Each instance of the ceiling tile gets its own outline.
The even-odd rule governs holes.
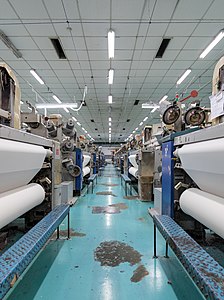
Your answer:
[[[174,14],[173,17],[173,19],[182,19],[180,20],[187,19],[195,19],[197,20],[203,17],[204,14],[208,8],[210,6],[211,2],[210,0],[197,0],[197,2],[194,1],[196,0],[191,0],[185,1],[181,0],[178,4]]]
[[[28,20],[37,19],[48,19],[48,15],[42,1],[30,0],[28,5],[27,0],[19,0],[21,1],[15,0],[10,0],[11,5],[12,4],[20,18],[23,19],[30,19]]]

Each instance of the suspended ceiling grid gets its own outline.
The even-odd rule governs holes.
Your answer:
[[[219,58],[223,55],[224,41],[220,42],[204,60],[198,59],[201,53],[223,27],[224,20],[223,13],[224,4],[222,0],[101,0],[19,0],[0,0],[1,5],[0,16],[0,28],[10,39],[22,55],[21,59],[16,58],[12,52],[0,41],[0,58],[8,64],[17,74],[20,84],[23,102],[28,101],[34,104],[38,101],[54,102],[52,95],[56,95],[64,102],[81,101],[85,84],[88,88],[88,93],[85,100],[87,105],[82,108],[78,114],[70,110],[70,115],[60,110],[66,120],[72,114],[96,141],[108,141],[108,116],[112,115],[112,142],[123,141],[139,124],[145,117],[149,115],[148,123],[157,123],[159,119],[159,112],[151,114],[149,109],[142,109],[141,104],[147,102],[157,103],[164,95],[168,95],[169,99],[173,99],[176,93],[183,93],[187,96],[192,89],[200,89],[199,97],[204,105],[209,105],[209,96],[211,92],[211,83],[214,66]],[[115,59],[108,60],[107,33],[110,28],[114,30],[116,35],[115,44]],[[53,37],[58,37],[61,43],[67,59],[59,59],[50,40]],[[172,38],[162,58],[156,60],[155,56],[164,37]],[[191,68],[192,72],[183,83],[177,88],[175,83],[187,68]],[[44,79],[45,85],[41,86],[32,76],[29,71],[32,67]],[[114,82],[111,87],[107,84],[108,69],[115,69]],[[107,99],[110,92],[113,96],[113,103],[110,107]],[[38,99],[28,83],[39,93],[42,99]],[[77,125],[80,134],[84,133],[81,128]],[[135,99],[139,100],[139,104],[134,106]],[[27,109],[23,104],[22,109]]]

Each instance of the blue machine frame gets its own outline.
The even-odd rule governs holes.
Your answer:
[[[93,174],[97,174],[96,160],[96,153],[92,153],[94,167],[93,168]]]
[[[80,167],[81,171],[80,175],[75,178],[75,192],[78,196],[79,195],[81,194],[82,186],[82,153],[81,149],[77,148],[75,149],[76,155],[76,165],[78,165]]]
[[[169,142],[164,142],[162,145],[162,214],[165,215],[172,217],[174,216],[174,159],[173,161],[174,142],[172,141],[167,141]]]

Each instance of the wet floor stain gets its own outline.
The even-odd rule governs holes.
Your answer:
[[[109,205],[111,207],[116,207],[120,209],[120,210],[124,210],[128,208],[128,206],[124,203],[118,203]]]
[[[145,276],[149,275],[149,273],[145,267],[144,265],[139,265],[135,271],[134,269],[133,275],[130,280],[133,282],[137,282],[136,283],[142,280]]]
[[[84,233],[74,231],[74,229],[70,229],[70,237],[83,237],[87,235]],[[68,231],[66,230],[60,230],[60,237],[67,237],[68,233]],[[55,239],[57,237],[57,233],[56,232],[52,235],[52,239]]]
[[[128,208],[128,206],[124,203],[115,203],[117,204],[113,204],[106,206],[93,206],[92,209],[92,213],[95,214],[116,214],[121,212],[121,210],[124,210]]]
[[[123,196],[124,199],[129,200],[134,200],[138,199],[139,196],[137,195],[138,196],[131,195],[129,196]]]
[[[141,217],[136,220],[143,222],[146,220],[142,217]]]
[[[94,253],[94,256],[95,260],[100,262],[101,266],[107,266],[114,267],[127,262],[132,266],[140,262],[141,260],[142,255],[136,250],[132,247],[125,243],[124,243],[117,241],[106,241],[101,243],[100,243],[99,247],[97,247]]]
[[[93,206],[92,209],[92,213],[95,214],[117,214],[121,212],[122,211],[118,208],[120,207],[106,206]]]
[[[106,183],[101,183],[100,185],[111,187],[118,186],[118,184]]]
[[[110,195],[114,197],[118,197],[114,194],[113,193],[112,191],[103,191],[101,192],[97,192],[96,195]]]

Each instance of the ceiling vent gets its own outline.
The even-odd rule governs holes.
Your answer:
[[[61,44],[58,38],[52,38],[50,39],[57,54],[59,59],[66,59],[66,57],[63,49],[62,48]]]
[[[138,105],[140,100],[135,100],[134,105]]]
[[[127,119],[127,122],[130,122],[130,119]]]
[[[94,119],[89,120],[92,122],[94,122]]]
[[[166,49],[167,48],[169,43],[171,39],[169,38],[164,38],[162,41],[157,53],[155,57],[158,58],[162,58]]]

